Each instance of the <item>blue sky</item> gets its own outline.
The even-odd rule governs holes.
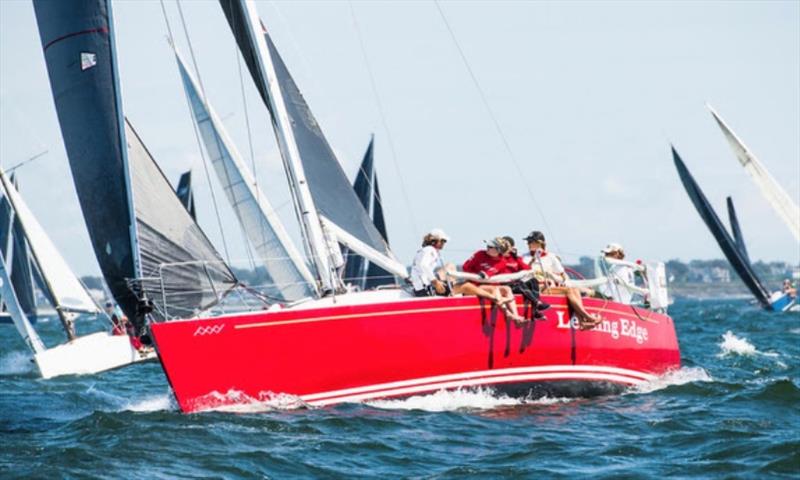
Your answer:
[[[509,155],[433,2],[258,2],[259,12],[346,171],[353,175],[372,132],[376,137],[376,159],[392,247],[401,260],[409,263],[425,230],[440,226],[454,238],[446,251],[447,260],[462,262],[486,238],[507,233],[519,238],[534,228],[546,231],[553,248],[569,261],[583,254],[595,255],[608,241],[622,242],[633,258],[660,259],[722,258],[719,250],[686,197],[670,159],[669,144],[673,142],[722,217],[726,195],[733,195],[752,258],[800,262],[799,246],[738,163],[703,103],[711,103],[799,204],[800,185],[800,2],[441,2],[441,6],[511,148]],[[31,4],[21,0],[0,0],[0,161],[5,169],[46,149],[47,154],[19,170],[22,193],[72,267],[81,274],[98,272],[74,191],[57,122]],[[200,223],[220,249],[224,250],[176,65],[165,40],[166,28],[158,1],[116,1],[114,5],[125,111],[165,172],[175,183],[181,171],[194,168]],[[247,102],[259,185],[279,209],[288,228],[296,234],[279,157],[267,113],[246,75],[243,101],[235,44],[216,1],[183,1],[184,14],[205,89],[247,161],[251,160],[243,105]],[[245,266],[247,255],[241,233],[214,179],[232,263]],[[189,53],[174,1],[165,2],[179,48]],[[374,75],[377,99],[370,84],[369,70]]]

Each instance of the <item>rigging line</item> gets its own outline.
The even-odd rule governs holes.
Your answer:
[[[22,161],[7,169],[5,169],[5,173],[8,174],[13,173],[17,169],[23,166],[28,163],[33,161],[49,153],[48,149],[34,155],[23,161]]]
[[[250,158],[255,191],[256,195],[256,202],[260,207],[261,203],[261,192],[258,183],[258,177],[255,159],[254,148],[251,125],[249,118],[249,111],[247,105],[247,100],[244,79],[242,71],[241,59],[239,53],[237,45],[234,43],[234,55],[237,60],[237,66],[244,113],[245,122],[248,140]],[[266,232],[265,218],[262,214],[259,218],[260,231],[263,243],[267,237]]]
[[[214,207],[218,225],[221,236],[226,259],[230,260],[230,256],[216,201],[216,197],[206,163],[197,127],[193,118],[192,119],[191,103],[187,93],[184,91],[185,97],[190,108],[188,111],[202,161],[205,173],[212,199],[212,203]],[[176,48],[173,34],[166,10],[164,0],[160,0],[161,9],[168,33],[168,40],[173,49]],[[194,60],[193,50],[191,46],[191,42],[187,34],[187,40]],[[179,0],[176,1],[180,11],[180,5]],[[183,21],[182,9],[181,11],[181,18]],[[185,22],[184,24],[184,32],[185,30]]]
[[[465,55],[440,5],[439,0],[432,0],[438,11],[475,86],[483,103],[502,142],[519,176],[523,181],[524,186],[530,199],[537,210],[544,224],[548,231],[556,250],[558,250],[558,244],[554,230],[550,226],[542,209],[537,201],[529,184],[525,179],[523,172],[497,119],[480,84]]]
[[[348,1],[349,6],[353,23],[359,42],[362,55],[368,74],[372,91],[383,127],[386,133],[388,146],[390,150],[394,168],[397,175],[409,218],[413,231],[408,232],[412,237],[419,232],[416,220],[402,173],[397,160],[397,156],[394,144],[378,91],[376,82],[365,47],[364,41],[352,1]]]

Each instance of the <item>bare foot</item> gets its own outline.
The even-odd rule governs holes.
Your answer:
[[[579,322],[581,330],[589,330],[597,326],[602,320],[599,314],[590,315],[587,317],[581,318]]]

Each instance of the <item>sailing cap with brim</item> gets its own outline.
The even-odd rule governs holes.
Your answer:
[[[609,243],[606,247],[601,250],[602,253],[607,254],[615,252],[623,252],[624,254],[624,249],[622,245],[617,243]]]
[[[450,240],[449,236],[441,229],[437,228],[430,231],[429,235],[437,239],[448,241]]]
[[[524,239],[529,243],[533,242],[537,242],[546,243],[545,237],[543,233],[540,231],[533,231],[527,235]]]

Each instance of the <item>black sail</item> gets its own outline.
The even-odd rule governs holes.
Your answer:
[[[190,214],[190,215],[196,222],[196,213],[191,178],[191,170],[182,174],[179,180],[178,186],[176,189],[176,193],[181,202]]]
[[[118,101],[119,95],[110,5],[107,1],[86,1],[34,0],[34,7],[54,100],[75,186],[98,263],[111,292],[125,313],[132,319],[136,314],[137,296],[130,290],[127,280],[138,277],[132,231],[133,214],[129,203],[125,159],[121,105]]]
[[[17,296],[20,307],[30,320],[35,321],[37,317],[36,299],[34,286],[33,263],[31,259],[29,247],[20,220],[12,215],[13,209],[4,195],[0,202],[0,246],[2,246],[4,259],[11,258],[10,277],[13,288]],[[15,189],[17,185],[13,175],[10,182]]]
[[[385,223],[374,165],[374,139],[371,139],[357,174],[353,189],[366,212],[372,212],[372,220],[376,228],[388,245]],[[347,262],[345,272],[345,280],[364,289],[370,289],[380,286],[394,283],[394,278],[392,274],[351,251],[347,251]]]
[[[319,212],[343,229],[377,251],[391,256],[388,247],[361,204],[346,175],[326,139],[319,125],[268,34],[263,32],[290,120],[303,167],[314,202]],[[245,62],[264,101],[269,109],[267,79],[262,78],[254,52],[257,47],[251,43],[247,35],[243,2],[239,0],[219,0]],[[270,110],[275,124],[274,113]]]
[[[678,173],[687,193],[699,214],[711,232],[726,257],[736,272],[764,309],[771,309],[768,292],[763,286],[753,270],[750,264],[744,257],[710,204],[673,146],[672,151],[673,157]]]
[[[749,264],[750,262],[749,256],[746,247],[735,210],[732,197],[728,196],[727,199],[727,206],[731,228],[736,245],[745,261]]]
[[[187,316],[210,306],[235,283],[235,278],[186,210],[135,132],[124,120],[116,61],[111,4],[108,0],[61,1],[57,0],[33,0],[52,91],[76,189],[98,263],[113,296],[128,317],[141,328],[144,310],[138,308],[144,296],[157,305],[153,315],[157,320],[167,313],[171,316]]]

